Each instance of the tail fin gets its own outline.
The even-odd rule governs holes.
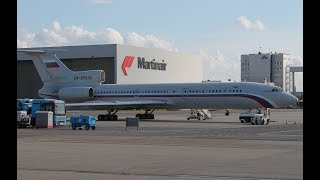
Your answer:
[[[50,49],[52,50],[17,50],[17,52],[22,52],[30,56],[34,64],[43,83],[47,83],[52,81],[57,82],[63,82],[66,76],[72,75],[74,71],[72,71],[63,64],[57,57],[55,53],[57,51],[67,51],[65,50],[56,50]]]

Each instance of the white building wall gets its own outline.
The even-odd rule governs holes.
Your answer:
[[[241,55],[241,81],[250,81],[249,72],[249,56],[247,55]]]
[[[256,54],[251,54],[241,55],[241,81],[256,82],[263,83],[265,78],[269,82],[271,82],[280,87],[287,92],[291,92],[292,87],[291,83],[290,74],[291,56],[289,54],[279,53],[272,54],[270,53],[260,53]]]
[[[256,82],[264,83],[265,79],[270,82],[271,78],[271,72],[270,68],[271,64],[271,54],[269,53],[264,54],[260,53],[261,54],[256,54],[242,55],[241,58],[241,81]]]
[[[116,68],[116,84],[125,84],[132,83],[136,84],[141,83],[162,83],[195,82],[201,82],[203,79],[202,64],[201,59],[199,55],[172,52],[159,49],[144,48],[122,45],[117,45]],[[154,64],[149,67],[147,62],[151,62],[152,61],[157,64],[161,63],[160,68],[162,70],[153,70]],[[145,61],[145,69],[139,66],[138,62],[139,58],[141,61],[143,57]],[[127,60],[125,63],[125,58]]]
[[[291,56],[287,54],[279,53],[272,55],[272,80],[275,84],[276,85],[284,89],[284,91],[289,92],[290,92],[290,70]]]

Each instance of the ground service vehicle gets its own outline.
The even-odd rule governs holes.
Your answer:
[[[27,115],[27,111],[17,111],[17,127],[20,128],[24,128],[31,125],[31,119],[29,115]]]
[[[83,127],[84,126],[86,130],[90,130],[88,129],[92,128],[90,129],[95,130],[95,125],[96,121],[94,117],[92,116],[87,116],[82,115],[78,116],[71,116],[70,118],[70,122],[73,130],[74,130],[78,127],[81,130]]]
[[[17,100],[17,111],[27,111],[28,116],[30,113],[31,115],[31,111],[30,107],[31,109],[33,99],[25,98],[22,99],[22,98],[18,99]]]
[[[262,113],[264,114],[260,113],[262,114],[255,114],[254,117],[251,118],[251,124],[254,125],[260,125],[269,124],[270,120],[270,109],[268,108]]]
[[[261,114],[261,109],[257,108],[259,109],[244,109],[240,110],[240,112],[239,119],[241,123],[243,123],[247,122],[247,123],[251,122],[251,118],[255,116],[255,114]]]
[[[36,117],[36,112],[39,111],[52,111],[53,113],[53,126],[62,126],[66,125],[66,113],[65,102],[61,100],[51,99],[33,99],[31,109],[31,123],[33,127],[35,125]]]

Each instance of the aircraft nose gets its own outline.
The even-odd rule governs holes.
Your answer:
[[[288,104],[291,105],[296,106],[298,101],[298,98],[290,94],[288,94]]]

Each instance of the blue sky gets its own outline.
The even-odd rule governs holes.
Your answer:
[[[292,55],[293,61],[292,66],[302,66],[303,62],[303,0],[297,0],[169,0],[65,0],[17,0],[17,41],[18,47],[28,47],[73,45],[118,43],[145,47],[160,48],[175,51],[200,54],[203,60],[204,68],[204,79],[219,80],[225,80],[229,79],[240,81],[240,54],[258,53],[260,46],[262,52],[280,52]],[[296,78],[297,91],[303,91],[302,80],[303,73],[297,73]]]

